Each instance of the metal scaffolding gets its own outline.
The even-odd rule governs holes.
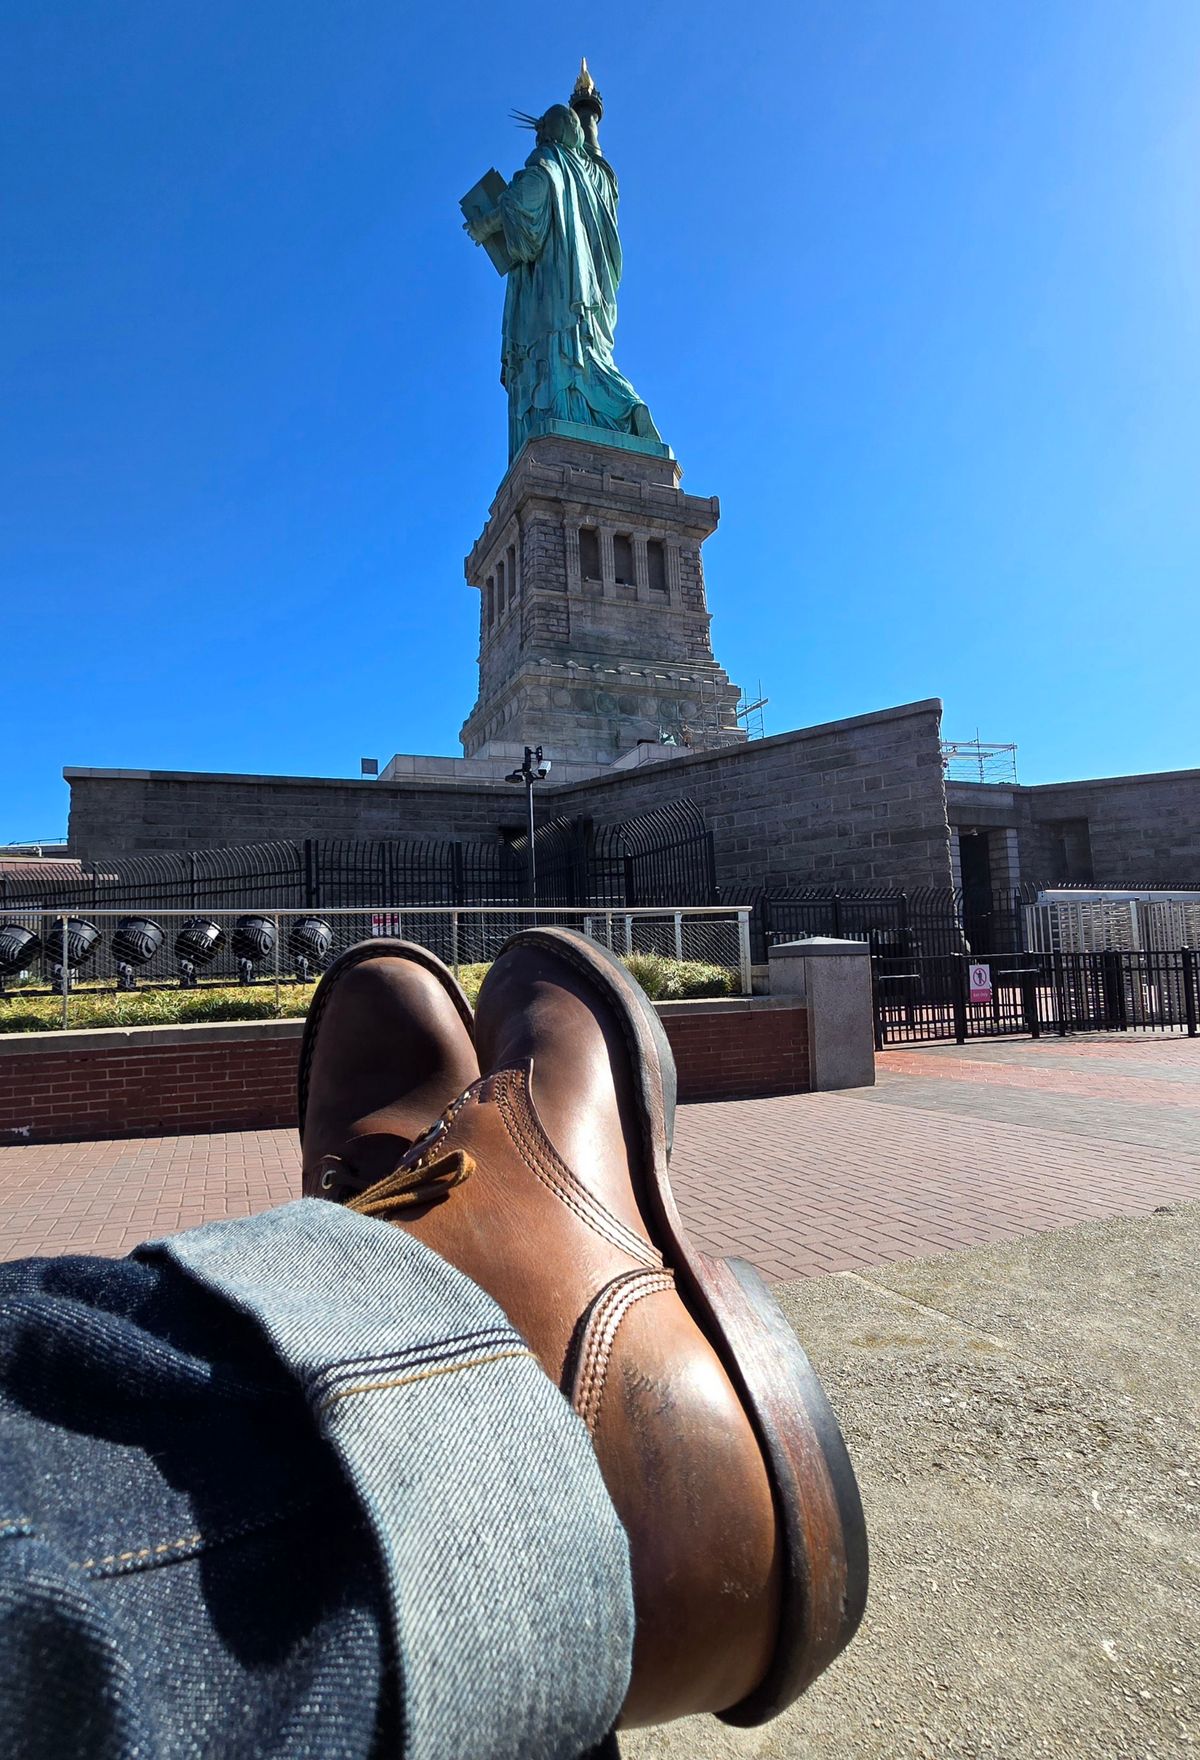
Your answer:
[[[964,741],[942,740],[941,745],[943,768],[948,780],[1014,785],[1017,781],[1016,753],[1018,748],[1015,743],[982,742],[977,735],[975,739]]]

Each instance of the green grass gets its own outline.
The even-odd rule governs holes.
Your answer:
[[[132,992],[81,988],[70,993],[68,1029],[302,1018],[306,1014],[316,985],[281,984],[278,1007],[273,986],[143,989]],[[727,968],[698,961],[678,961],[660,954],[627,955],[624,962],[653,1000],[673,1000],[733,994],[737,975]],[[32,996],[12,991],[0,997],[0,1035],[62,1029],[61,996]],[[461,966],[458,977],[473,1006],[489,966],[481,963]]]

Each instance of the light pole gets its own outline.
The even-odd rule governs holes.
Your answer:
[[[528,852],[530,902],[535,908],[537,903],[537,886],[535,840],[534,787],[536,782],[545,780],[551,768],[551,761],[543,759],[543,751],[540,745],[535,748],[525,747],[522,767],[508,774],[506,780],[512,783],[524,783],[527,795]]]

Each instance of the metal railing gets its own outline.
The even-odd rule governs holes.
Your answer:
[[[371,937],[392,936],[426,946],[454,970],[491,963],[509,937],[523,927],[553,925],[574,929],[622,957],[656,955],[666,960],[667,994],[752,994],[750,908],[744,906],[593,908],[498,906],[379,905],[308,910],[278,908],[99,910],[76,912],[0,908],[0,1033],[8,1005],[35,998],[62,998],[57,1024],[68,1027],[75,999],[178,988],[197,991],[233,987],[272,989],[277,1008],[284,985],[312,983],[343,949]]]
[[[1200,888],[1145,888],[1134,898],[1121,889],[1053,887],[1027,882],[1016,888],[895,888],[777,887],[769,891],[721,891],[724,899],[753,905],[752,931],[757,958],[765,958],[769,945],[811,934],[830,935],[868,941],[875,956],[922,959],[970,952],[981,958],[1024,953],[1171,950],[1200,946]]]
[[[1180,1032],[1197,1037],[1200,952],[1185,947],[1177,950],[1028,953],[993,955],[986,961],[991,991],[985,1000],[973,1001],[968,979],[974,956],[944,955],[922,958],[876,958],[872,961],[876,1046],[1016,1035],[1066,1034],[1084,1031]]]

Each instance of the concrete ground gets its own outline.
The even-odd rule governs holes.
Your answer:
[[[881,1054],[877,1086],[848,1092],[681,1108],[672,1176],[689,1229],[710,1250],[747,1256],[768,1274],[830,1390],[858,1468],[873,1541],[873,1585],[864,1628],[848,1654],[786,1717],[760,1731],[737,1732],[709,1719],[624,1737],[627,1760],[779,1755],[808,1760],[939,1760],[944,1756],[1156,1760],[1190,1753],[1200,1741],[1200,1293],[1200,1043],[1178,1036],[1115,1035],[897,1048]],[[69,1251],[121,1252],[147,1236],[284,1202],[298,1191],[295,1133],[264,1131],[197,1137],[0,1148],[0,1256]]]
[[[1004,1245],[792,1284],[779,1293],[840,1414],[861,1482],[872,1545],[872,1584],[865,1621],[852,1647],[789,1713],[758,1731],[733,1730],[708,1717],[623,1737],[625,1760],[724,1760],[737,1756],[783,1756],[795,1760],[942,1760],[943,1756],[1081,1760],[1163,1760],[1197,1751],[1200,1728],[1200,1205],[1146,1217],[1087,1223]]]

